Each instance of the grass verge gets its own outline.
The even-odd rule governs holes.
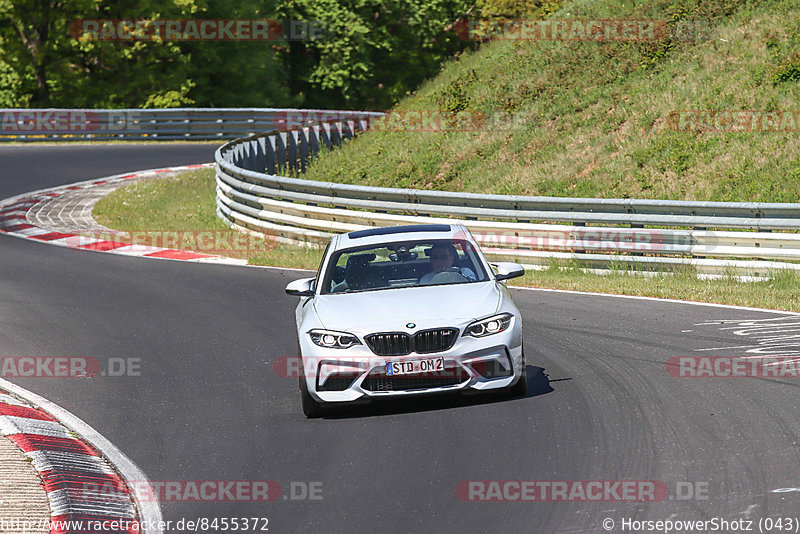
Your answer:
[[[733,201],[796,202],[800,196],[800,137],[794,114],[774,130],[747,123],[734,127],[693,128],[679,122],[682,111],[796,112],[800,91],[800,4],[793,0],[654,0],[645,2],[566,0],[551,19],[628,19],[665,20],[671,32],[697,27],[692,38],[668,38],[660,41],[504,40],[493,41],[443,64],[441,72],[392,109],[409,120],[367,132],[339,149],[316,158],[307,171],[307,179],[367,185],[488,193],[574,197]],[[413,111],[435,116],[491,117],[501,114],[498,122],[479,127],[427,128],[403,113]]]
[[[254,265],[273,265],[287,267],[317,269],[322,251],[277,243],[268,239],[250,239],[226,226],[216,215],[214,169],[201,169],[177,174],[169,177],[135,182],[118,189],[99,201],[94,208],[93,216],[101,225],[130,234],[116,239],[125,242],[125,237],[134,237],[137,243],[188,250],[243,259]]]
[[[651,276],[643,276],[624,271],[611,271],[607,276],[587,273],[574,266],[553,266],[541,271],[528,271],[525,276],[512,282],[517,285],[543,288],[642,296],[755,307],[800,312],[800,276],[792,272],[780,271],[772,273],[768,280],[756,282],[740,282],[733,276],[710,280],[701,279],[690,268]]]
[[[796,311],[800,311],[800,275],[777,271],[767,281],[743,283],[732,277],[713,280],[702,280],[690,269],[678,270],[672,273],[645,277],[618,270],[606,275],[597,275],[584,272],[574,265],[554,265],[542,271],[530,271],[522,278],[514,280],[513,284],[533,287],[656,297],[698,301]],[[110,228],[130,232],[200,231],[225,232],[229,228],[215,216],[213,168],[182,173],[172,177],[136,182],[115,191],[96,204],[94,215],[98,222]],[[248,250],[242,255],[250,264],[313,269],[318,267],[322,251],[280,244],[260,250]],[[175,248],[191,248],[192,243],[179,243]]]

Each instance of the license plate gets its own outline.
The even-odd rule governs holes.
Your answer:
[[[414,374],[434,372],[440,372],[444,370],[444,357],[428,359],[416,360],[395,361],[386,363],[386,374],[390,376],[410,374]]]

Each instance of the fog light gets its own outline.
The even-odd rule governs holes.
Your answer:
[[[485,378],[490,379],[512,376],[513,372],[509,363],[508,369],[504,368],[500,360],[496,359],[489,360],[481,361],[472,364],[473,369]]]
[[[323,383],[318,384],[317,391],[342,391],[347,390],[358,377],[359,373],[346,372],[341,373],[335,373],[328,376]]]

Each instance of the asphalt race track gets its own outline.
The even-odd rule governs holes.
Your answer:
[[[603,518],[636,520],[748,519],[800,515],[800,378],[675,378],[665,364],[671,356],[743,355],[750,349],[779,350],[756,335],[736,335],[730,324],[701,324],[722,320],[760,320],[787,317],[781,314],[674,303],[516,289],[514,298],[524,315],[530,396],[521,399],[445,398],[364,408],[313,421],[302,417],[296,379],[276,375],[272,361],[295,354],[293,310],[297,299],[284,295],[283,288],[298,272],[149,260],[72,250],[0,235],[0,356],[90,356],[104,363],[110,358],[140,358],[141,376],[10,379],[73,412],[107,437],[155,481],[220,480],[272,480],[280,483],[287,498],[274,502],[164,502],[164,518],[268,517],[270,532],[603,532]],[[0,147],[0,198],[50,186],[134,170],[212,161],[214,145],[116,145]],[[473,480],[662,480],[673,494],[657,502],[462,502],[455,493],[459,482]],[[290,499],[299,482],[322,484],[321,500]],[[677,486],[697,488],[705,498],[678,499]],[[800,330],[788,315],[786,331]]]

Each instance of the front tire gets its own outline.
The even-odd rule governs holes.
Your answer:
[[[525,358],[523,350],[521,368],[522,366],[522,372],[520,377],[514,386],[509,389],[509,393],[511,397],[521,397],[527,395],[527,378]]]
[[[303,412],[306,418],[319,418],[323,413],[323,408],[321,404],[312,398],[307,388],[306,382],[304,377],[301,377],[300,382],[301,400]]]
[[[323,412],[322,404],[313,399],[308,391],[304,367],[302,363],[302,354],[300,350],[299,341],[298,344],[297,350],[298,356],[301,360],[299,383],[299,387],[301,395],[301,403],[303,412],[306,418],[317,418],[321,416]]]

